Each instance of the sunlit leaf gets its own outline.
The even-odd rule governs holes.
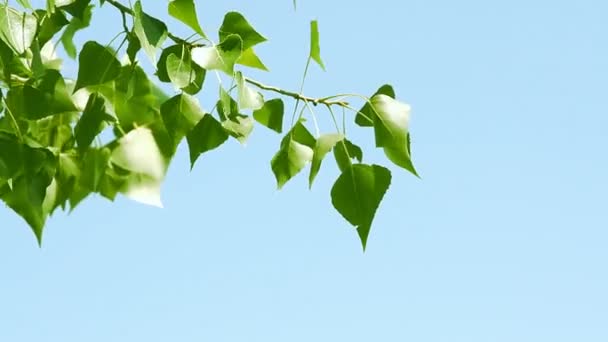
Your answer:
[[[219,44],[215,46],[194,47],[191,52],[192,60],[201,67],[207,70],[220,70],[232,76],[234,69],[235,62],[240,58],[243,47],[242,39],[237,35],[229,35]]]
[[[358,162],[362,162],[363,157],[363,153],[360,147],[354,144],[347,139],[343,139],[343,140],[333,148],[335,159],[340,170],[343,171],[350,167],[352,164],[353,160],[357,160]]]
[[[0,5],[0,38],[18,54],[23,54],[30,46],[34,40],[38,24],[35,16],[27,13],[18,11],[6,5]]]
[[[191,28],[196,32],[203,37],[206,37],[199,23],[196,12],[195,4],[193,0],[173,0],[169,2],[168,9],[168,13],[175,18],[179,20]]]
[[[374,119],[374,126],[376,146],[384,148],[385,153],[389,159],[397,165],[404,168],[417,176],[418,175],[412,163],[409,148],[408,135],[410,112],[410,106],[402,103],[386,95],[379,94],[372,97],[370,101],[376,115]]]
[[[251,109],[256,110],[261,108],[264,104],[264,100],[262,94],[255,90],[254,90],[247,85],[241,72],[237,72],[235,78],[237,85],[239,103],[239,107],[243,109]]]
[[[330,152],[334,147],[334,146],[340,142],[344,139],[344,135],[335,133],[333,134],[328,134],[322,135],[317,139],[314,151],[309,178],[309,187],[311,187],[320,169],[323,160],[326,154]]]
[[[310,51],[309,56],[325,71],[325,67],[320,54],[320,44],[319,40],[318,21],[314,20],[310,22]]]
[[[374,119],[376,115],[370,103],[366,102],[364,106],[357,112],[355,119],[355,123],[360,126],[365,127],[374,127]],[[380,87],[374,94],[372,97],[381,94],[386,95],[394,99],[395,97],[395,93],[393,87],[387,84]]]
[[[142,10],[141,2],[138,0],[134,5],[134,30],[146,54],[153,64],[156,64],[156,51],[160,48],[167,37],[168,33],[166,25],[160,20],[150,16]]]

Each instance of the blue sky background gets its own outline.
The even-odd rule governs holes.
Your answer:
[[[164,187],[162,210],[120,199],[113,204],[99,198],[89,199],[71,215],[58,214],[48,222],[43,249],[38,249],[30,229],[8,209],[0,208],[0,341],[410,341],[449,342],[530,341],[608,341],[607,198],[608,55],[606,1],[500,1],[378,0],[370,2],[303,0],[295,13],[289,0],[271,1],[202,1],[197,4],[203,26],[212,37],[226,10],[238,9],[271,41],[257,50],[273,73],[248,72],[266,82],[297,90],[308,49],[308,20],[318,18],[321,31],[321,51],[328,69],[326,74],[313,67],[306,85],[306,93],[316,96],[352,91],[370,95],[380,84],[391,82],[402,100],[412,105],[413,153],[422,181],[394,167],[393,184],[378,212],[366,253],[362,253],[356,234],[330,205],[329,190],[338,172],[328,158],[312,191],[308,191],[304,174],[278,192],[268,162],[278,147],[279,137],[259,125],[245,149],[231,140],[220,151],[204,155],[190,174],[185,145],[176,158]],[[92,30],[79,36],[80,42],[92,37],[106,43],[121,28],[111,9],[103,9]],[[351,138],[365,147],[367,162],[385,162],[381,150],[374,150],[372,131],[353,128]],[[165,12],[166,1],[144,1],[144,8],[159,16]],[[169,26],[184,36],[190,32],[172,19]],[[212,108],[212,96],[200,97],[205,108]],[[218,94],[211,77],[206,94]]]

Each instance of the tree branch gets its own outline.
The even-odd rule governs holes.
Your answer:
[[[322,104],[327,106],[331,106],[335,105],[343,107],[348,107],[350,103],[343,101],[331,101],[327,98],[314,98],[290,91],[284,90],[273,86],[269,86],[248,78],[244,78],[247,82],[261,89],[281,94],[299,100],[311,103],[314,105]],[[120,11],[123,16],[127,14],[134,17],[135,15],[133,10],[116,0],[106,0],[106,2]],[[204,44],[193,44],[182,38],[176,36],[168,32],[168,37],[176,43],[183,44],[193,47],[204,46]]]
[[[336,105],[343,107],[347,107],[350,103],[343,101],[330,101],[325,98],[314,98],[310,97],[290,91],[284,90],[273,86],[269,86],[249,78],[245,78],[245,81],[261,89],[274,92],[300,100],[311,103],[316,106],[316,105],[321,104],[328,106]]]

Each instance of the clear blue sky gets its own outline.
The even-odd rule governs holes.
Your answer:
[[[303,174],[278,192],[268,163],[278,146],[278,137],[258,126],[246,149],[231,140],[221,151],[203,156],[191,174],[183,145],[164,186],[163,210],[120,199],[113,204],[98,198],[87,201],[71,215],[58,214],[48,222],[43,249],[38,249],[30,229],[10,211],[0,207],[0,341],[90,342],[127,341],[414,341],[419,342],[608,341],[608,231],[607,196],[608,58],[606,1],[500,1],[376,0],[372,2],[301,0],[296,13],[288,0],[275,1],[200,1],[198,7],[205,30],[213,34],[226,10],[238,9],[271,41],[258,49],[272,74],[252,73],[267,82],[297,90],[308,47],[308,21],[316,17],[320,22],[322,52],[328,71],[323,73],[313,66],[306,88],[309,94],[318,96],[347,91],[369,94],[386,81],[394,85],[399,97],[412,105],[413,153],[422,181],[394,168],[393,183],[377,215],[366,254],[362,253],[355,233],[330,205],[329,190],[338,170],[329,159],[311,192]],[[106,9],[91,35],[106,43],[120,28]],[[353,139],[368,147],[367,161],[384,162],[382,152],[370,149],[373,143],[369,131],[352,130]],[[161,14],[167,1],[144,1],[144,7]],[[182,34],[189,32],[173,20],[169,24]],[[206,109],[212,107],[211,96],[200,97]],[[217,94],[212,80],[206,93]]]

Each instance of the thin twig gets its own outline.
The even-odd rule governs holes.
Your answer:
[[[281,89],[273,86],[269,86],[261,83],[255,80],[249,78],[245,78],[245,81],[261,89],[274,92],[300,100],[312,103],[314,105],[322,104],[328,106],[336,105],[337,106],[345,107],[349,105],[348,102],[342,101],[330,101],[323,98],[314,98],[310,97],[294,92]]]

